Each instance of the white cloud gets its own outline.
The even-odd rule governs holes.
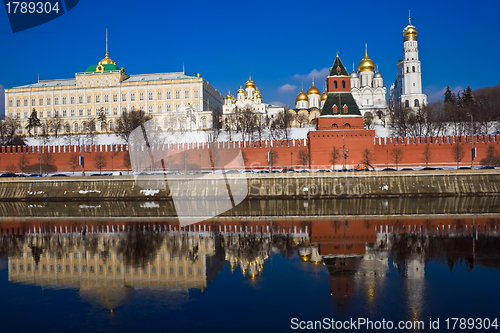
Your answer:
[[[282,93],[287,93],[295,91],[297,88],[297,86],[295,85],[285,84],[279,88],[279,92]]]
[[[279,101],[275,101],[268,103],[271,105],[280,107],[287,106],[287,104]]]
[[[315,69],[313,69],[310,73],[306,74],[297,74],[293,75],[293,79],[295,80],[304,81],[311,81],[314,76],[315,82],[323,82],[329,74],[329,72],[330,72],[328,68],[323,68],[319,70]]]
[[[424,92],[427,96],[427,101],[430,103],[438,101],[443,101],[444,99],[444,94],[446,90],[446,87],[440,88],[433,86],[429,86],[424,89]],[[458,86],[454,87],[450,87],[451,91],[456,94],[460,91],[460,92],[464,90],[465,89],[461,86]]]
[[[5,103],[4,90],[4,86],[0,84],[0,114],[5,114]]]

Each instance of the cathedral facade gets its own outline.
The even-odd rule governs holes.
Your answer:
[[[416,110],[427,104],[427,96],[422,93],[421,70],[421,64],[419,60],[419,55],[417,37],[418,30],[411,24],[411,18],[409,18],[409,24],[403,31],[404,42],[403,59],[398,61],[397,68],[397,76],[395,81],[392,85],[390,91],[390,98],[389,105],[391,109],[400,105]]]
[[[383,84],[383,78],[375,64],[369,57],[366,48],[364,58],[358,63],[358,71],[356,72],[353,64],[353,70],[350,74],[351,80],[351,92],[363,116],[370,114],[373,118],[375,122],[384,122],[388,109],[386,99],[386,89]]]
[[[298,127],[302,127],[306,125],[314,123],[316,119],[320,114],[326,100],[327,96],[326,89],[322,94],[320,91],[314,84],[314,78],[313,78],[311,87],[305,92],[302,87],[301,92],[297,95],[295,102],[295,109],[288,112],[293,113],[294,119],[291,126]]]

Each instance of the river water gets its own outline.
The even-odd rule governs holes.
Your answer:
[[[313,327],[326,329],[340,325],[359,331],[369,331],[402,325],[398,330],[423,332],[449,329],[488,327],[491,331],[497,328],[500,304],[500,233],[500,217],[496,198],[422,198],[409,200],[377,200],[314,202],[248,202],[221,217],[185,226],[167,214],[162,219],[161,212],[169,203],[138,202],[126,204],[119,202],[95,203],[16,204],[25,206],[24,212],[13,208],[14,203],[0,203],[4,218],[0,222],[0,314],[2,331],[103,332],[281,332]],[[149,204],[151,219],[146,215]]]

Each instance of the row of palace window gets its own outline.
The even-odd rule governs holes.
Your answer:
[[[130,92],[130,101],[136,101],[136,92]],[[100,104],[101,100],[101,94],[95,94],[95,102]],[[181,91],[176,89],[175,94],[175,99],[181,99]],[[144,92],[138,92],[138,100],[145,100]],[[84,96],[79,94],[78,99],[78,103],[83,105]],[[190,90],[184,90],[184,98],[190,98]],[[199,90],[194,90],[193,94],[193,98],[199,98]],[[92,95],[87,95],[86,99],[86,103],[92,103]],[[162,91],[157,91],[157,100],[162,100]],[[127,101],[127,93],[121,93],[122,101]],[[112,94],[113,102],[118,102],[118,94]],[[51,105],[52,101],[51,97],[46,97],[46,105]],[[104,102],[107,103],[109,102],[109,94],[104,94]],[[56,96],[54,99],[54,105],[59,105],[60,99]],[[67,104],[67,97],[63,95],[62,100],[62,104],[65,105]],[[166,99],[171,99],[171,91],[166,91]],[[148,92],[148,100],[153,100],[153,92]],[[75,104],[75,96],[70,96],[70,104]],[[44,105],[44,100],[42,96],[39,100],[38,106]],[[21,99],[16,99],[16,107],[21,107]],[[31,105],[34,106],[36,105],[36,98],[31,98]],[[23,101],[23,106],[28,106],[28,100],[26,97]],[[13,100],[9,98],[9,107],[13,107]]]
[[[84,109],[79,109],[78,116],[92,116],[92,108],[88,107],[86,113],[84,113]],[[52,115],[52,113],[49,109],[46,113],[43,110],[39,110],[39,118],[44,118],[45,114],[49,119]],[[163,107],[160,103],[156,108],[156,113],[162,113]],[[148,105],[148,113],[154,113],[155,109],[153,105]],[[105,115],[110,115],[110,107],[104,107],[103,110]],[[182,110],[180,104],[175,104],[175,112],[181,112]],[[167,103],[166,108],[166,112],[172,112],[172,105]],[[198,111],[199,106],[198,103],[194,103],[193,106],[194,111]],[[29,118],[29,112],[25,110],[23,114],[25,119]],[[118,115],[118,108],[114,106],[113,111],[113,115]],[[21,119],[21,112],[17,110],[16,115],[16,119]],[[72,117],[76,117],[76,112],[74,109],[70,111]],[[62,115],[62,117],[67,117],[67,110],[62,110]],[[54,113],[54,116],[57,117],[61,116],[61,115],[57,109]],[[97,116],[100,112],[101,108],[96,108],[95,113]],[[140,105],[138,110],[145,111],[144,106]],[[131,105],[130,111],[136,111],[136,107]],[[127,112],[127,108],[122,106],[122,113]],[[11,119],[13,116],[12,111],[11,113]]]
[[[81,265],[73,264],[73,273],[87,273],[87,269],[92,274],[96,273],[103,274],[106,267],[103,265],[93,266]],[[53,272],[63,273],[63,265],[59,264],[56,265],[52,264],[49,265],[45,264],[41,264],[42,272]],[[125,266],[125,274],[131,274],[132,270],[134,275],[139,275],[139,267],[133,267],[131,271],[131,266]],[[26,266],[26,272],[39,271],[39,266],[37,263],[32,266],[29,262]],[[184,267],[178,267],[178,276],[184,276]],[[187,267],[187,276],[193,276],[193,267]],[[156,266],[152,265],[150,269],[150,274],[156,274],[157,272]],[[108,264],[107,271],[108,274],[113,274],[113,266]],[[65,273],[71,273],[71,265],[65,265]],[[115,269],[116,274],[122,274],[121,266],[116,266]],[[25,269],[23,264],[19,264],[19,272],[23,273]],[[160,271],[161,275],[165,275],[166,271],[165,267],[160,267]],[[174,267],[169,267],[169,274],[174,275],[175,271]],[[16,264],[12,264],[11,269],[14,273],[17,269]],[[197,269],[198,276],[202,276],[202,268]],[[143,274],[148,274],[148,268],[142,268]]]
[[[187,129],[187,119],[183,118],[182,120],[172,119],[164,119],[163,124],[165,129],[177,129],[179,125],[181,129]],[[81,128],[82,133],[86,133],[89,129],[89,126],[91,126],[91,130],[94,131],[97,129],[95,123],[88,124],[87,122],[83,122],[81,126],[77,123],[73,124],[73,133],[79,133]],[[116,124],[111,120],[107,125],[104,121],[100,125],[100,131],[103,132],[107,131],[109,124],[109,131],[115,131]],[[71,133],[71,128],[69,123],[67,123],[63,126],[62,124],[58,125],[58,133],[64,133],[62,132]],[[201,120],[201,124],[202,128],[207,128],[207,118],[203,117]],[[56,129],[55,125],[51,124],[48,129],[49,133],[55,133]],[[42,132],[46,132],[48,127],[44,124],[41,129]],[[35,128],[33,133],[38,134],[39,133],[39,129]],[[21,127],[17,129],[19,133],[22,133],[22,129]],[[93,254],[90,258],[93,259]],[[50,258],[53,258],[52,254]],[[195,124],[196,127],[196,121]]]

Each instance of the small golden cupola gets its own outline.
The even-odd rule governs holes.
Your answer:
[[[308,101],[308,97],[306,93],[302,89],[300,93],[297,96],[295,102],[296,104],[299,101]]]
[[[256,86],[255,82],[253,80],[252,82],[251,76],[249,76],[249,80],[245,83],[245,87],[246,89],[249,88],[255,88]]]
[[[358,65],[358,72],[367,71],[374,71],[375,69],[375,64],[368,56],[367,51],[367,47],[365,47],[365,55]]]
[[[320,100],[322,101],[326,101],[327,97],[327,93],[326,88],[322,94],[321,93]]]
[[[314,77],[312,80],[312,85],[307,91],[307,95],[309,95],[314,94],[319,95],[321,94],[320,90],[316,87],[315,88],[314,81]]]

